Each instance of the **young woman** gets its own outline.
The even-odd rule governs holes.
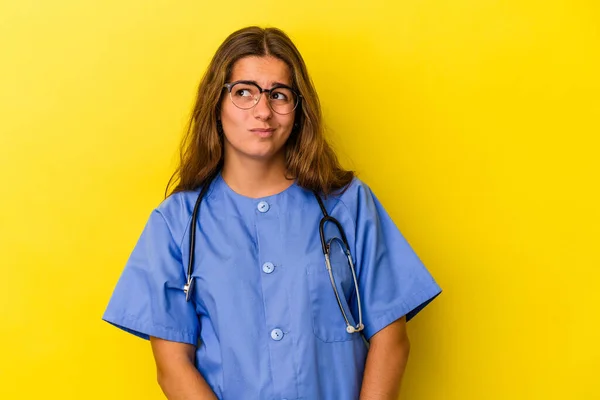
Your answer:
[[[324,138],[319,101],[300,53],[286,35],[278,29],[251,27],[232,33],[217,50],[200,84],[193,114],[184,142],[174,190],[153,212],[119,280],[103,318],[114,325],[150,341],[157,367],[159,384],[169,399],[303,399],[307,400],[396,399],[409,352],[406,323],[441,291],[366,184],[341,167]]]

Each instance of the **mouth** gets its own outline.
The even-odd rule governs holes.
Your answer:
[[[257,128],[253,129],[250,129],[251,132],[261,137],[268,137],[272,135],[275,130],[274,128]]]

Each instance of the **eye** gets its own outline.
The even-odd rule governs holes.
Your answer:
[[[283,88],[279,88],[274,91],[270,93],[270,99],[275,101],[282,102],[289,102],[292,98],[292,93],[290,90]]]
[[[255,86],[245,83],[237,83],[232,87],[231,92],[232,97],[235,98],[246,101],[246,100],[250,100],[258,96],[259,91]]]
[[[275,93],[271,93],[271,98],[275,100],[286,100],[287,98],[288,97],[284,94],[280,92],[273,92]]]
[[[238,97],[252,97],[252,94],[250,89],[244,88],[240,88],[235,91],[234,95]]]

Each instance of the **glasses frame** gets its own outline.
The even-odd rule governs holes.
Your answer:
[[[222,86],[227,89],[229,94],[230,99],[234,106],[240,109],[245,110],[249,110],[255,107],[259,102],[261,98],[263,93],[267,93],[270,96],[271,92],[282,88],[287,89],[291,91],[295,94],[297,100],[293,108],[290,112],[286,113],[282,113],[275,110],[271,103],[270,97],[269,96],[267,102],[271,110],[276,113],[280,115],[288,115],[294,112],[297,108],[300,103],[303,96],[297,91],[291,87],[283,84],[275,84],[272,88],[268,89],[264,89],[255,82],[246,80],[240,80],[229,83],[226,83]],[[232,88],[237,84],[246,84],[254,86],[259,90],[259,94],[255,101],[253,105],[247,108],[240,107],[233,101],[232,94]]]

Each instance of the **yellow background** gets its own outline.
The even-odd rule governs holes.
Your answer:
[[[322,1],[202,1],[180,0],[30,1],[0,2],[0,185],[0,399],[160,399],[149,344],[101,322],[101,316],[119,274],[152,208],[161,201],[165,185],[175,164],[177,147],[201,74],[218,45],[232,31],[246,25],[279,26],[288,32],[303,54],[322,100],[331,140],[344,162],[369,183],[445,291],[408,326],[413,346],[403,388],[403,399],[600,399],[599,256],[598,144],[600,107],[600,6],[593,0]]]

